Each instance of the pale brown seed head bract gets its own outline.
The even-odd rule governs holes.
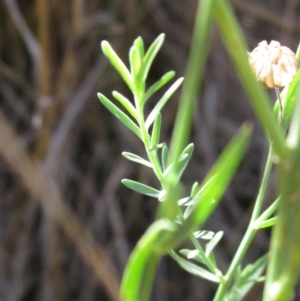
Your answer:
[[[272,88],[279,88],[288,85],[293,79],[297,71],[299,64],[296,58],[294,53],[288,47],[282,46],[276,41],[271,41],[269,45],[266,41],[261,41],[258,45],[251,53],[248,53],[249,62],[258,80],[264,83],[267,87]]]

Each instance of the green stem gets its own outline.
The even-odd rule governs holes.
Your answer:
[[[232,9],[227,0],[215,0],[213,8],[214,18],[227,49],[235,66],[235,68],[240,78],[254,111],[264,130],[271,142],[274,153],[284,159],[289,153],[288,149],[285,143],[284,133],[278,124],[272,112],[270,100],[265,90],[255,77],[248,62],[246,43]]]
[[[176,203],[182,194],[182,188],[178,180],[177,174],[178,170],[178,159],[188,140],[189,140],[193,118],[192,119],[196,97],[202,82],[206,63],[210,41],[211,23],[211,14],[213,1],[199,1],[191,47],[186,73],[179,102],[179,106],[170,143],[170,149],[169,164],[173,162],[173,169],[168,173],[166,181],[167,186],[165,199],[160,204],[158,212],[159,216],[167,217],[172,220],[176,217],[178,209]]]
[[[153,148],[151,144],[150,137],[145,123],[144,112],[144,105],[142,104],[142,100],[144,97],[144,93],[140,93],[140,97],[137,96],[139,95],[134,95],[136,107],[139,116],[139,120],[138,121],[142,135],[143,142],[145,147],[148,158],[152,164],[153,168],[153,170],[156,176],[161,184],[163,189],[166,189],[165,180],[165,178],[162,171],[160,163],[157,157],[157,152],[156,148]]]
[[[271,147],[270,146],[269,150],[263,175],[261,184],[258,195],[256,200],[251,219],[251,223],[255,222],[256,220],[259,216],[264,198],[268,183],[271,170],[273,163],[272,159],[273,157],[273,152]]]
[[[257,230],[254,226],[256,223],[256,221],[259,216],[264,198],[268,182],[272,166],[272,151],[270,147],[263,175],[261,184],[257,198],[254,207],[250,222],[245,234],[233,259],[227,273],[224,277],[224,281],[221,282],[219,286],[213,301],[223,301],[225,295],[229,288],[231,284],[235,274],[238,267],[241,263],[257,231]]]
[[[280,198],[279,196],[266,210],[262,213],[256,221],[257,227],[259,227],[260,223],[266,221],[270,216],[274,214],[274,212],[278,209]]]
[[[202,82],[210,43],[211,21],[211,13],[213,1],[199,1],[197,14],[192,41],[191,49],[185,79],[183,83],[182,91],[179,103],[180,103],[174,126],[170,149],[171,162],[177,162],[180,155],[190,136],[190,132],[192,123],[192,119],[197,93]],[[176,163],[174,168],[168,177],[170,182],[178,177],[173,177],[174,172],[176,175]],[[170,186],[178,184],[176,183],[170,183]]]
[[[194,236],[195,235],[190,235],[189,237],[191,241],[197,249],[202,257],[203,262],[209,269],[212,273],[215,273],[215,267],[210,260],[207,259],[207,256],[205,256],[205,253],[202,247],[199,242]]]
[[[160,258],[156,254],[152,254],[149,259],[148,263],[147,264],[146,272],[144,274],[143,283],[140,287],[144,289],[141,289],[140,294],[140,300],[150,300],[151,295],[153,286],[153,284],[156,273]]]
[[[299,269],[300,265],[300,238],[299,234],[300,222],[299,216],[300,208],[300,159],[299,155],[300,145],[300,89],[298,85],[296,96],[296,101],[287,140],[287,144],[290,148],[290,155],[288,160],[279,160],[278,165],[278,179],[279,189],[281,197],[278,210],[278,218],[277,223],[272,234],[270,252],[270,256],[265,285],[263,299],[265,301],[289,301],[294,299],[294,290],[296,285],[299,281],[300,273]]]

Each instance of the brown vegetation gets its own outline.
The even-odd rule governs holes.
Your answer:
[[[166,41],[150,73],[149,84],[167,71],[175,70],[179,76],[184,76],[197,0],[178,1],[166,0],[127,1],[81,0],[67,1],[29,0],[25,1],[3,0],[0,4],[0,98],[1,102],[0,125],[0,192],[0,300],[24,301],[85,300],[117,300],[119,282],[130,251],[154,217],[156,201],[138,195],[121,186],[120,180],[125,177],[157,185],[152,175],[146,170],[126,161],[120,154],[124,150],[145,155],[138,140],[117,122],[98,101],[95,94],[99,91],[109,96],[113,89],[129,94],[119,77],[100,52],[100,40],[107,39],[125,61],[129,47],[135,37],[142,36],[148,46],[160,32],[166,32]],[[196,180],[201,180],[221,150],[243,122],[253,118],[250,107],[217,34],[214,34],[204,85],[194,116],[194,131],[195,153],[184,180],[188,188]],[[257,126],[249,151],[233,183],[221,205],[206,226],[210,230],[225,230],[225,236],[217,254],[221,268],[226,268],[247,222],[248,215],[257,187],[267,147]],[[277,40],[295,51],[300,39],[300,6],[297,0],[235,1],[231,2],[235,8],[251,49],[262,40]],[[154,301],[210,301],[214,286],[186,274],[169,258],[165,258],[161,264],[153,297]],[[169,141],[177,105],[176,96],[163,112],[163,140]],[[268,234],[260,233],[247,260],[253,260],[268,247]],[[269,198],[274,198],[274,187],[270,187]],[[254,300],[255,292],[249,300]]]

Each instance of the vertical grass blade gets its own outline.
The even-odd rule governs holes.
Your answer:
[[[176,118],[173,132],[171,142],[169,162],[177,162],[180,155],[190,137],[192,119],[196,96],[202,81],[210,42],[211,22],[211,16],[212,6],[214,1],[199,1],[199,4],[195,22],[194,31],[187,69],[180,99],[178,112]],[[176,171],[177,165],[175,163],[167,178],[169,189],[168,189],[165,201],[160,204],[159,210],[159,214],[167,217],[173,220],[177,214],[176,205],[177,200],[181,198],[181,189],[177,183]]]
[[[288,152],[287,148],[285,144],[283,132],[275,118],[272,112],[271,103],[267,94],[262,85],[256,79],[248,62],[246,44],[243,36],[233,12],[227,0],[215,0],[213,8],[214,19],[217,25],[225,45],[229,53],[249,99],[255,113],[272,144],[274,152],[278,155],[282,157],[286,156]]]

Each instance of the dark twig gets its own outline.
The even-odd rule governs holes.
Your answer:
[[[15,0],[4,0],[4,2],[10,14],[13,21],[23,40],[27,48],[36,67],[37,67],[41,52],[40,47],[36,39],[30,30],[18,6],[17,5]]]

